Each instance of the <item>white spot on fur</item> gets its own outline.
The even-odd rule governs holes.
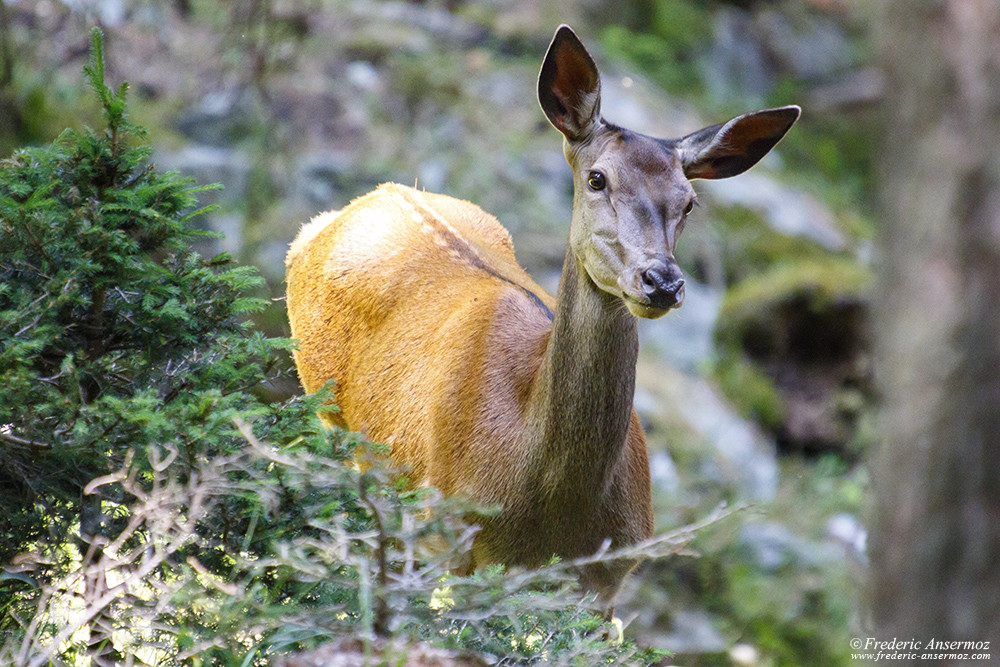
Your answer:
[[[343,241],[334,244],[326,261],[325,270],[328,276],[336,276],[360,269],[375,269],[383,265],[406,248],[406,230],[399,224],[397,216],[381,207],[365,206],[352,209],[351,213],[341,224],[338,235]]]

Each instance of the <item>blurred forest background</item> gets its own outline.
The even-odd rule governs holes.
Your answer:
[[[302,223],[320,211],[339,208],[383,181],[397,181],[475,201],[511,230],[519,261],[554,294],[568,230],[572,192],[558,134],[547,124],[536,102],[535,80],[546,45],[559,23],[570,23],[591,50],[603,75],[603,115],[612,122],[655,136],[676,137],[748,110],[795,103],[804,115],[775,152],[750,173],[725,181],[694,183],[701,200],[680,241],[678,259],[689,280],[684,308],[658,321],[643,322],[635,404],[649,438],[658,533],[701,520],[722,502],[751,507],[700,531],[692,546],[700,554],[650,561],[627,583],[618,611],[638,645],[670,649],[677,664],[847,664],[851,637],[865,636],[867,454],[876,438],[878,415],[872,365],[873,264],[875,255],[877,110],[886,86],[872,44],[873,3],[847,0],[645,0],[611,3],[594,0],[444,0],[420,2],[357,0],[61,0],[3,0],[0,4],[0,156],[21,145],[49,143],[64,127],[100,126],[100,109],[80,78],[94,24],[105,31],[109,86],[130,82],[130,119],[149,129],[156,165],[224,188],[199,194],[199,203],[219,205],[200,224],[225,236],[199,240],[203,255],[225,251],[262,272],[271,306],[253,318],[268,335],[288,335],[283,306],[283,254]],[[274,401],[300,392],[292,370],[268,387]]]

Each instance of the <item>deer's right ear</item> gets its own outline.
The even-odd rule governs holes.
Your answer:
[[[540,104],[549,121],[568,139],[575,142],[585,140],[593,131],[600,119],[600,77],[595,63],[575,33],[565,24],[558,28],[549,47],[540,72],[538,83],[538,96]]]

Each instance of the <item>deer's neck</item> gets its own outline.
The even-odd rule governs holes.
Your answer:
[[[542,487],[548,493],[584,488],[591,494],[605,484],[614,465],[622,455],[633,402],[638,342],[636,321],[619,299],[599,289],[592,281],[572,250],[568,248],[564,262],[552,330],[536,381],[534,411],[530,421]]]

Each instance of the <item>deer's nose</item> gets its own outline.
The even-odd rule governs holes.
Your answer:
[[[679,306],[683,299],[685,282],[678,266],[672,262],[664,262],[658,260],[640,271],[640,281],[643,294],[654,308],[666,309]]]

